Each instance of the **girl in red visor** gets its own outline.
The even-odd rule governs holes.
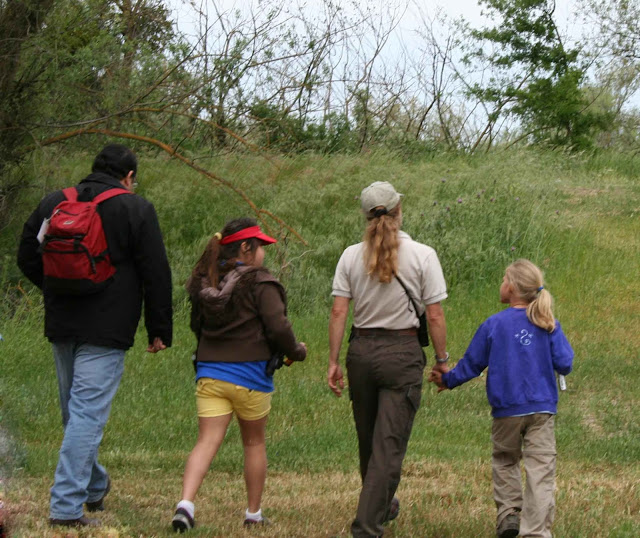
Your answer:
[[[194,527],[194,498],[221,444],[234,413],[238,418],[244,449],[244,471],[248,500],[244,526],[261,525],[267,523],[261,512],[261,499],[265,482],[267,465],[265,431],[273,389],[273,357],[284,356],[291,360],[303,361],[308,353],[305,344],[297,341],[287,316],[285,290],[278,280],[263,266],[265,245],[276,243],[275,239],[263,233],[253,218],[239,218],[231,221],[210,240],[186,285],[192,306],[191,327],[198,341],[195,359],[197,389],[196,393],[199,427],[198,439],[186,463],[183,479],[182,499],[178,504],[172,523],[174,530],[183,532]]]

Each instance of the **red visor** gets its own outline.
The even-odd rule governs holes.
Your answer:
[[[270,244],[278,242],[277,240],[263,233],[259,226],[253,226],[240,230],[240,231],[225,237],[220,240],[220,245],[225,245],[234,242],[251,238],[256,238],[260,240],[264,243]]]

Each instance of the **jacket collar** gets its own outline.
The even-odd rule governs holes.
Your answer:
[[[91,182],[104,184],[112,187],[123,188],[122,183],[117,179],[107,174],[101,173],[92,173],[82,180],[79,184],[83,184]]]

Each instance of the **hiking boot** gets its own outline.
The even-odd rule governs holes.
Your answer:
[[[267,526],[271,525],[271,522],[266,518],[264,517],[260,520],[255,520],[247,518],[244,521],[243,526],[245,527],[262,526]]]
[[[174,532],[178,532],[182,533],[186,531],[190,530],[195,526],[195,522],[193,517],[183,508],[178,508],[175,512],[174,516],[172,520],[172,525]]]
[[[110,491],[111,487],[111,482],[109,477],[107,477],[107,482],[105,490],[101,498],[95,501],[85,503],[88,512],[96,512],[105,510],[104,504],[104,500],[107,495]]]
[[[96,527],[101,525],[100,520],[88,518],[84,516],[76,519],[68,519],[70,520],[50,518],[49,521],[50,526],[61,526],[78,528],[85,527]]]
[[[400,506],[399,499],[394,496],[391,502],[389,507],[389,511],[386,518],[383,522],[384,523],[391,521],[397,518],[399,514]]]
[[[506,516],[500,524],[497,529],[497,538],[513,538],[517,537],[519,533],[520,521],[520,517],[519,512],[512,512]]]

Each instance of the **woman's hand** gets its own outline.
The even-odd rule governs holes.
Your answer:
[[[329,365],[327,377],[329,387],[334,393],[338,397],[340,397],[344,388],[344,382],[342,370],[338,363],[330,363]]]
[[[432,367],[432,371],[441,373],[442,374],[446,373],[450,371],[450,369],[446,362],[444,363],[438,363],[438,362]]]

